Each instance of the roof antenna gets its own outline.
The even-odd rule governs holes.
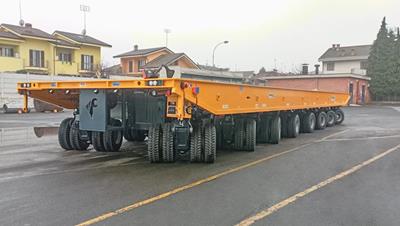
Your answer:
[[[22,11],[21,0],[19,0],[19,11],[20,17],[19,24],[20,26],[24,26],[24,22],[25,23],[23,19],[22,18]]]
[[[82,35],[86,35],[87,30],[86,29],[86,13],[89,12],[90,12],[90,7],[86,5],[80,5],[80,11],[82,11],[84,15],[84,29],[82,31]]]

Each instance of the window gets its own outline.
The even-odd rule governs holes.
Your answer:
[[[71,63],[72,61],[72,54],[70,53],[62,52],[58,54],[58,60],[64,62]]]
[[[8,57],[12,57],[16,56],[14,54],[14,49],[11,47],[0,47],[0,56]]]
[[[362,69],[367,70],[368,66],[368,61],[361,61],[360,64],[360,69]]]
[[[128,68],[129,72],[129,73],[133,72],[133,61],[129,61],[128,65],[129,69]]]
[[[140,69],[146,64],[146,60],[144,59],[140,60],[138,62],[138,68]]]
[[[327,71],[334,71],[335,69],[335,63],[333,62],[327,62]]]
[[[44,58],[44,51],[38,50],[29,50],[29,57],[30,67],[39,67],[43,68],[45,67]]]
[[[92,71],[93,71],[93,56],[89,55],[81,55],[81,70]]]

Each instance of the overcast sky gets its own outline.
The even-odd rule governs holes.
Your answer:
[[[87,17],[87,34],[111,44],[113,48],[103,48],[103,61],[111,65],[119,62],[111,56],[131,50],[136,43],[141,48],[165,46],[164,28],[171,29],[168,47],[175,52],[184,52],[196,62],[203,64],[212,64],[212,50],[216,43],[229,39],[229,44],[221,46],[216,51],[215,64],[222,67],[229,67],[233,70],[258,70],[263,66],[271,70],[276,65],[279,70],[290,71],[302,63],[315,64],[321,54],[335,42],[343,46],[369,44],[374,40],[383,16],[387,16],[388,26],[400,26],[400,0],[394,0],[256,0],[239,1],[229,0],[146,0],[142,1],[104,0],[22,0],[22,16],[25,21],[31,23],[35,27],[51,33],[55,30],[61,30],[80,33],[83,28],[83,16],[79,9],[80,4],[90,5],[91,9]],[[0,23],[18,24],[19,18],[18,0],[1,0]]]

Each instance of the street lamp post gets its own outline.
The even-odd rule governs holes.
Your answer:
[[[213,67],[215,67],[215,52],[218,46],[222,45],[223,44],[227,44],[230,42],[228,41],[224,41],[219,43],[214,47],[213,51],[212,58]]]

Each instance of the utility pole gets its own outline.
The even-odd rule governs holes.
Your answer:
[[[166,37],[165,46],[168,47],[168,36],[170,32],[171,34],[171,30],[167,28],[166,29],[165,27],[164,32],[166,36],[165,39]]]
[[[86,29],[86,13],[89,12],[90,12],[90,7],[86,5],[80,5],[80,11],[82,11],[84,15],[84,28],[82,32],[82,35],[86,35],[87,30]]]
[[[22,7],[21,0],[19,0],[19,13],[20,17],[19,24],[20,26],[24,26],[24,20],[22,18]]]

